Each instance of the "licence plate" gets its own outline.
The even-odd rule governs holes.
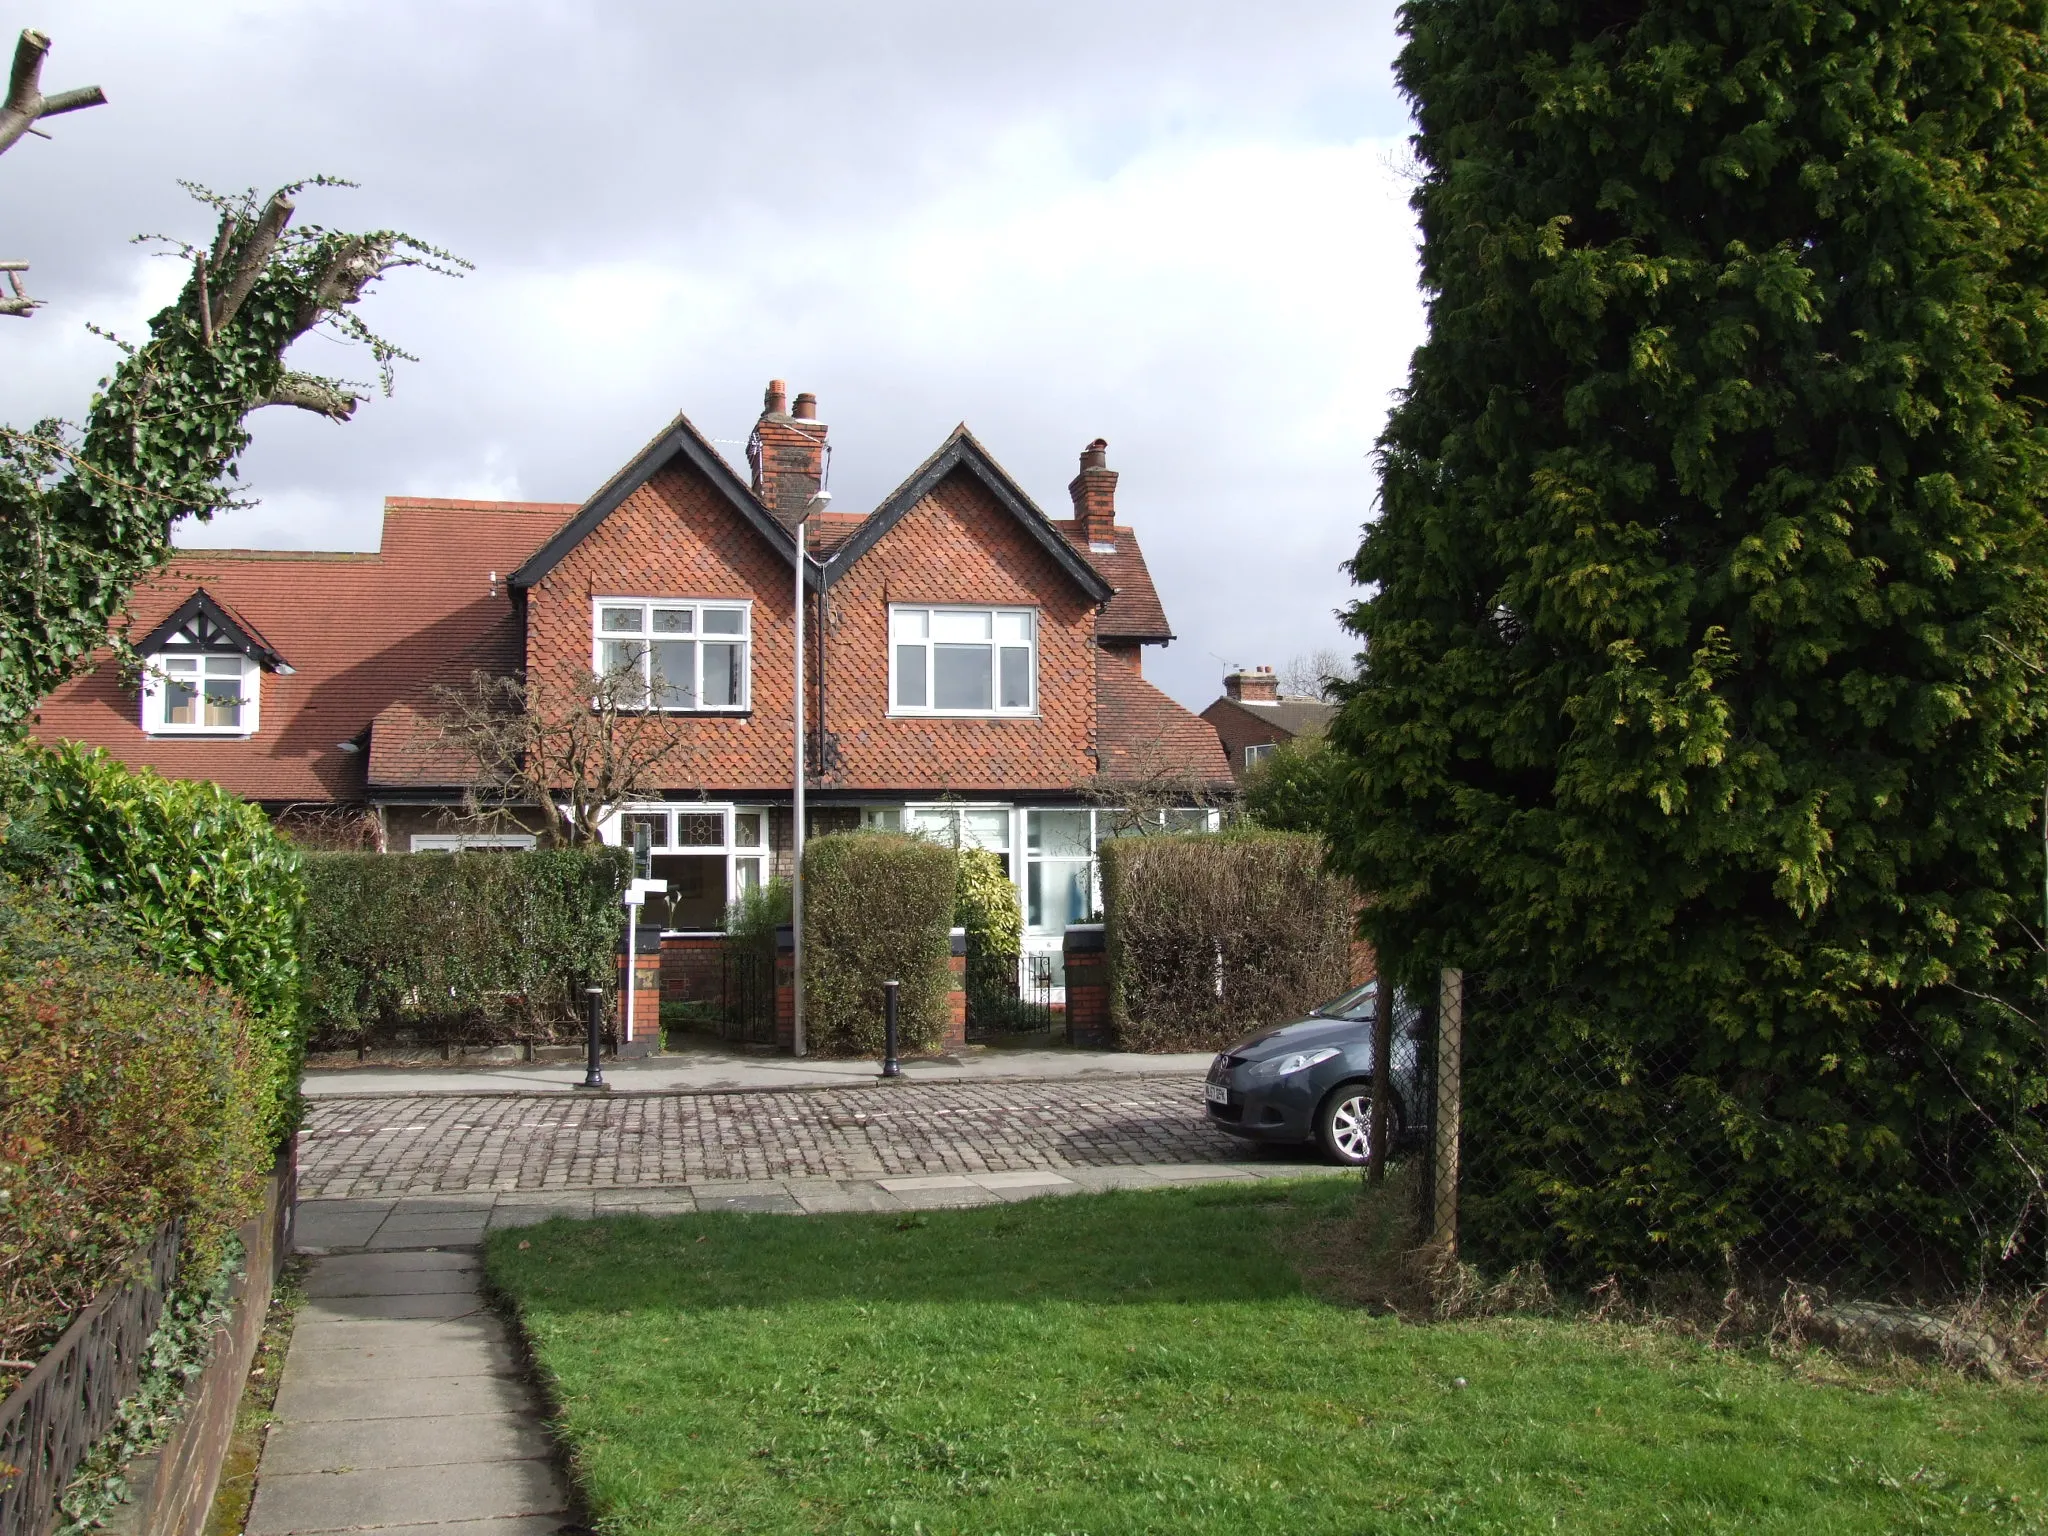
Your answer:
[[[1229,1090],[1225,1085],[1214,1083],[1205,1084],[1205,1094],[1208,1101],[1212,1103],[1228,1105],[1230,1097]]]

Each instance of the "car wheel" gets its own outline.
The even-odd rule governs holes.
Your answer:
[[[1341,1085],[1327,1096],[1317,1113],[1316,1124],[1317,1140],[1331,1161],[1350,1166],[1363,1166],[1371,1159],[1372,1083],[1352,1082]],[[1390,1103],[1388,1128],[1390,1143],[1398,1139],[1398,1117]]]

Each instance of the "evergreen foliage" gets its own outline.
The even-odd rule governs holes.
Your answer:
[[[884,982],[899,979],[899,1042],[904,1055],[934,1050],[943,1038],[950,987],[949,938],[957,897],[958,876],[955,851],[922,839],[889,832],[834,833],[808,840],[804,850],[804,975],[807,1045],[818,1056],[880,1057],[884,1038]]]
[[[1024,1025],[1018,997],[1023,921],[1015,885],[1006,872],[1002,858],[991,850],[973,847],[958,849],[957,893],[954,922],[965,934],[967,1006],[976,1028],[997,1031]]]
[[[627,849],[602,848],[393,856],[370,853],[318,853],[305,860],[309,896],[303,940],[307,1012],[322,1043],[351,1044],[405,1030],[439,1040],[473,1043],[575,1032],[586,986],[616,987],[617,948],[625,925],[621,900],[632,862]]]
[[[1330,751],[1327,739],[1321,733],[1293,738],[1280,744],[1247,771],[1242,787],[1244,812],[1255,824],[1273,830],[1321,834],[1332,818],[1340,760]]]
[[[150,769],[131,769],[104,752],[68,743],[54,749],[19,742],[3,750],[0,799],[8,816],[0,862],[63,886],[84,904],[76,921],[88,926],[114,911],[141,954],[165,970],[205,979],[231,991],[248,1012],[271,1079],[264,1094],[272,1140],[283,1141],[299,1124],[298,1080],[305,1039],[299,1004],[298,922],[304,897],[300,855],[259,808],[208,781],[167,779]]]
[[[1903,0],[1851,9],[1785,0],[1661,0],[1622,10],[1577,1],[1409,0],[1399,77],[1414,106],[1429,334],[1380,443],[1384,500],[1351,569],[1368,592],[1349,617],[1370,658],[1332,731],[1344,761],[1335,857],[1373,897],[1364,924],[1389,970],[1469,969],[1466,1225],[1481,1255],[1622,1270],[1736,1254],[1972,1269],[2040,1250],[2043,1188],[2042,828],[2048,615],[2043,363],[2048,361],[2047,11],[2031,0]]]

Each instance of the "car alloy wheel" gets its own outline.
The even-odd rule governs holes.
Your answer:
[[[1370,1084],[1348,1084],[1334,1092],[1325,1103],[1318,1116],[1318,1139],[1327,1154],[1335,1161],[1360,1167],[1369,1161],[1371,1153],[1372,1090]]]

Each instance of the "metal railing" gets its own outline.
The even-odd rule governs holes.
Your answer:
[[[720,1038],[737,1043],[774,1045],[776,1038],[775,958],[755,949],[726,949],[722,956],[721,1005],[719,1028]]]
[[[140,1383],[148,1345],[177,1277],[180,1237],[177,1225],[167,1225],[138,1257],[129,1279],[105,1289],[68,1328],[40,1362],[0,1406],[0,1531],[10,1536],[44,1536],[58,1521],[57,1503],[89,1451],[111,1429],[117,1407]]]
[[[1055,1026],[1055,1011],[1063,1002],[1063,958],[1057,953],[1028,953],[1016,957],[1000,954],[968,957],[966,980],[966,1032],[969,1040],[1048,1031]]]

